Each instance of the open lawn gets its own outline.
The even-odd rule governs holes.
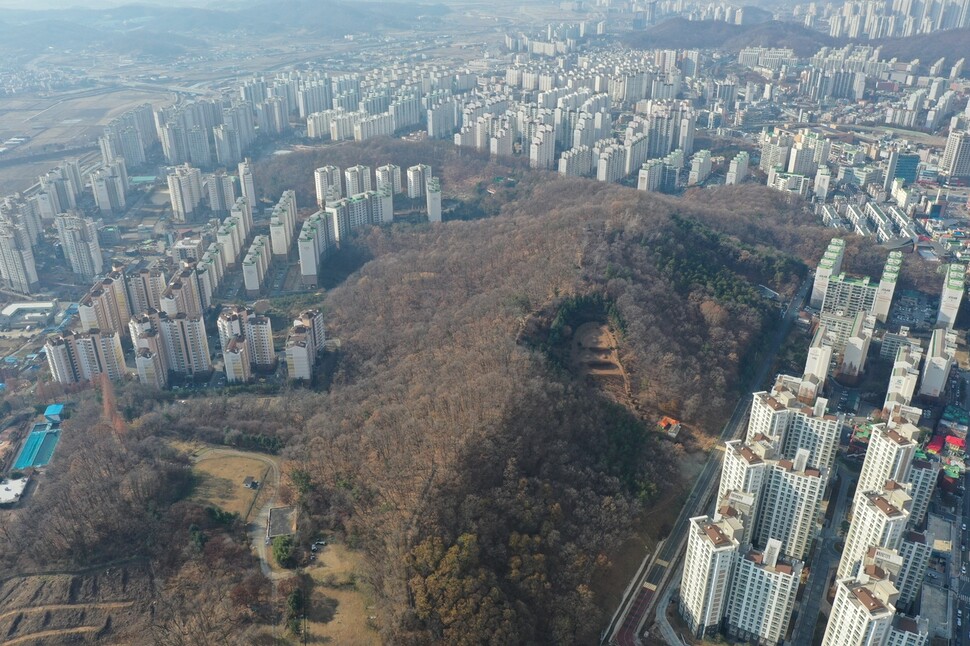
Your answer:
[[[360,566],[362,555],[339,544],[321,547],[314,565],[306,570],[315,582],[309,612],[308,643],[327,643],[354,646],[376,646],[381,643],[378,632],[369,625],[371,613],[367,591],[354,574]]]
[[[219,456],[198,462],[193,467],[193,471],[199,479],[193,494],[194,499],[219,507],[225,511],[238,513],[245,521],[256,498],[259,494],[259,490],[254,490],[244,487],[242,483],[245,477],[250,476],[261,482],[269,468],[266,464],[255,459],[235,456]]]
[[[256,491],[243,486],[244,479],[249,476],[263,484],[270,470],[270,462],[275,462],[276,458],[263,454],[218,448],[199,443],[181,442],[171,442],[175,448],[189,455],[193,463],[193,473],[198,479],[192,498],[202,503],[215,506],[225,511],[238,513],[245,521],[264,504],[263,497],[272,493],[262,487]]]

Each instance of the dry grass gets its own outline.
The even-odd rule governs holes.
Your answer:
[[[361,562],[361,554],[350,550],[343,545],[337,544],[323,547],[314,566],[306,570],[316,583],[311,602],[308,642],[338,644],[352,646],[378,646],[381,642],[378,632],[369,625],[370,609],[368,596],[355,576]]]
[[[237,513],[245,520],[248,513],[259,493],[243,486],[243,481],[246,476],[250,476],[262,482],[269,468],[266,464],[256,459],[236,456],[216,456],[197,462],[193,467],[193,471],[199,479],[192,497],[200,502],[216,506],[225,511]]]

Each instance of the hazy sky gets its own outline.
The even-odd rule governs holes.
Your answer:
[[[126,4],[151,4],[207,6],[213,4],[212,0],[0,0],[0,9],[58,9],[74,7],[95,8],[106,8]]]

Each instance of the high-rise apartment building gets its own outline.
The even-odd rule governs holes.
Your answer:
[[[402,175],[400,167],[392,164],[387,164],[376,169],[376,189],[379,193],[384,190],[388,190],[393,194],[399,194],[403,192]]]
[[[432,177],[432,171],[430,166],[423,164],[412,166],[407,169],[407,194],[410,199],[417,199],[425,195],[427,181]]]
[[[231,207],[235,204],[237,200],[233,178],[222,171],[209,175],[206,179],[206,189],[210,210],[215,214],[220,217],[227,215]]]
[[[815,534],[825,486],[825,480],[819,470],[807,466],[809,450],[799,449],[794,460],[780,460],[768,465],[757,517],[756,544],[767,545],[772,538],[781,542],[781,554],[802,560],[807,554]]]
[[[725,182],[726,185],[735,185],[743,183],[747,177],[750,163],[747,151],[741,151],[734,157],[730,163]]]
[[[940,163],[940,172],[952,178],[965,178],[970,177],[970,130],[953,130],[949,134]]]
[[[803,565],[800,561],[794,561],[783,558],[781,542],[771,539],[763,551],[751,549],[737,559],[726,609],[727,633],[730,637],[752,643],[771,645],[779,644],[786,636],[795,601]]]
[[[958,264],[947,265],[936,323],[937,327],[944,327],[949,330],[953,328],[964,294],[966,269],[964,265]]]
[[[853,515],[838,569],[838,577],[842,579],[856,575],[865,554],[872,547],[881,547],[893,550],[898,549],[909,518],[908,509],[911,499],[904,487],[890,480],[883,488],[863,492],[857,496],[853,509]]]
[[[32,247],[26,229],[6,225],[0,227],[0,277],[7,288],[20,293],[29,295],[38,287],[39,281]]]
[[[211,372],[211,366],[207,335],[205,331],[204,320],[200,317],[191,317],[181,312],[171,316],[163,312],[157,318],[162,342],[169,369],[176,374],[189,377]]]
[[[834,237],[830,242],[820,261],[816,270],[810,302],[810,306],[820,309],[825,299],[830,278],[840,274],[845,247],[845,241]]]
[[[151,268],[144,268],[126,274],[126,279],[130,306],[132,314],[137,314],[152,309],[161,310],[161,298],[166,288],[166,277],[163,271],[155,266]]]
[[[228,383],[244,383],[250,381],[252,376],[251,367],[252,362],[249,353],[249,346],[245,338],[241,336],[233,336],[223,347],[223,355],[225,372]]]
[[[894,582],[895,586],[899,591],[899,597],[896,605],[899,610],[910,611],[920,591],[932,551],[933,545],[933,536],[910,531],[904,533],[898,552],[902,560],[901,569]]]
[[[436,177],[432,177],[427,181],[426,192],[427,212],[429,222],[442,222],[441,188],[439,179]]]
[[[770,392],[754,392],[746,439],[750,443],[755,436],[762,435],[771,438],[774,444],[781,447],[781,454],[789,459],[794,459],[799,449],[809,450],[808,466],[829,473],[835,458],[842,421],[837,417],[826,413],[827,400],[818,397],[811,406],[799,399],[798,393],[803,380],[781,374]]]
[[[922,359],[922,349],[918,343],[908,343],[898,346],[887,392],[884,402],[883,411],[888,416],[895,406],[909,406],[915,393],[919,378]],[[884,339],[883,346],[887,345]]]
[[[167,176],[167,181],[173,213],[173,217],[176,222],[186,222],[191,220],[199,208],[203,198],[203,189],[202,174],[200,170],[191,166],[186,163],[171,170]]]
[[[344,170],[346,193],[349,198],[372,190],[372,185],[371,170],[369,166],[357,165]]]
[[[910,467],[906,480],[911,486],[910,494],[912,498],[912,502],[910,511],[909,528],[921,527],[926,516],[931,499],[936,487],[941,466],[939,462],[933,462],[921,459],[914,459]]]
[[[98,329],[103,333],[111,333],[118,332],[124,337],[128,336],[128,321],[131,316],[131,310],[128,298],[123,275],[119,272],[112,272],[103,279],[97,282],[87,294],[81,298],[78,304],[78,312],[82,330]]]
[[[323,314],[317,310],[307,310],[294,320],[292,328],[286,342],[285,353],[289,379],[311,381],[317,357],[324,347],[325,337]]]
[[[872,430],[857,486],[856,503],[867,492],[881,489],[887,481],[907,482],[911,464],[918,448],[919,429],[908,422],[891,428],[886,424],[873,424]]]
[[[320,263],[329,250],[333,236],[330,229],[331,220],[325,212],[319,211],[310,216],[303,224],[297,241],[300,261],[301,281],[304,286],[316,286],[319,277]]]
[[[884,644],[891,629],[895,611],[895,604],[898,593],[887,577],[864,575],[857,577],[840,577],[836,584],[836,594],[821,646],[875,646]]]
[[[902,253],[898,251],[890,251],[881,278],[877,286],[873,304],[870,311],[881,323],[886,323],[891,305],[902,264]]]
[[[735,562],[738,556],[739,546],[735,534],[739,529],[738,524],[727,518],[717,522],[706,516],[690,518],[680,595],[680,613],[694,636],[698,637],[719,627],[727,605]]]
[[[720,502],[730,492],[737,492],[752,495],[759,499],[764,484],[769,461],[773,456],[774,451],[771,444],[766,441],[755,442],[749,445],[739,440],[733,440],[725,443],[725,449],[717,498]]]
[[[251,210],[257,210],[258,204],[254,182],[253,167],[251,160],[246,159],[238,164],[238,172],[241,196],[246,199]]]
[[[956,356],[956,337],[953,332],[949,332],[944,328],[938,328],[933,331],[924,359],[919,391],[920,395],[931,398],[941,398],[944,394],[947,380]]]
[[[314,173],[315,189],[318,207],[322,208],[333,202],[342,199],[344,195],[342,188],[342,174],[340,169],[335,166],[326,166],[315,169]]]
[[[68,384],[94,380],[104,374],[113,381],[122,378],[125,372],[125,363],[118,332],[104,334],[96,329],[85,332],[71,332],[49,337],[44,345],[49,366],[53,379],[59,383]]]
[[[277,256],[286,256],[289,252],[295,232],[297,215],[296,195],[294,191],[288,190],[283,192],[282,196],[272,212],[270,220],[270,236],[272,255]]]
[[[61,246],[72,270],[76,274],[88,280],[92,280],[103,271],[103,260],[96,226],[93,220],[74,213],[63,213],[55,217],[55,226]]]

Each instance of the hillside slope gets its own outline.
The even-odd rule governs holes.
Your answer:
[[[802,270],[797,261],[758,242],[799,235],[809,253],[816,253],[825,236],[798,213],[782,214],[773,198],[739,200],[745,207],[716,209],[587,181],[546,177],[540,184],[526,184],[498,217],[470,222],[369,231],[358,240],[375,258],[325,299],[329,331],[341,339],[344,362],[306,437],[290,450],[301,459],[297,480],[305,483],[302,503],[311,516],[354,537],[371,553],[371,580],[383,604],[386,640],[395,643],[592,643],[604,617],[588,583],[609,564],[609,555],[644,505],[677,479],[671,446],[648,423],[583,386],[556,358],[556,349],[581,321],[601,320],[617,333],[621,354],[648,421],[663,411],[711,429],[716,428],[742,380],[744,360],[775,319],[773,308],[755,293],[758,282],[789,290]]]

